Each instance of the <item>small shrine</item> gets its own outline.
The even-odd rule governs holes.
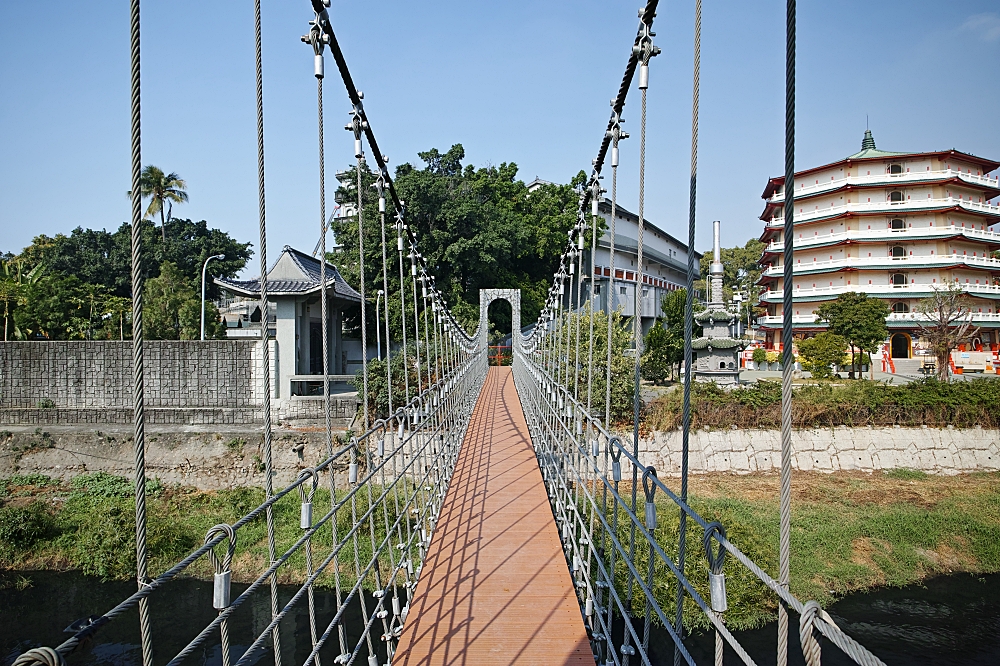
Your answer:
[[[706,310],[695,315],[695,320],[702,326],[703,336],[692,341],[692,369],[695,381],[704,382],[713,381],[722,386],[738,386],[740,370],[739,353],[745,346],[745,341],[734,338],[733,333],[737,316],[725,308],[722,280],[724,270],[721,261],[720,232],[720,221],[714,221],[714,254],[708,283],[709,299]]]

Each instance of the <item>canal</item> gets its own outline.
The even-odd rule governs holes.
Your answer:
[[[1000,574],[980,576],[957,574],[927,580],[925,584],[852,595],[835,602],[828,610],[839,626],[892,666],[968,666],[1000,664]],[[135,590],[132,582],[105,582],[73,572],[0,573],[0,665],[7,666],[24,650],[41,645],[56,646],[68,637],[62,630],[80,618],[108,610]],[[157,592],[151,607],[156,662],[162,664],[179,651],[214,617],[211,582],[179,578]],[[70,666],[141,666],[137,615],[134,611],[101,629],[92,645],[69,658]],[[266,627],[270,619],[270,601],[266,589],[253,596],[230,620],[234,656],[243,654],[253,637]],[[282,626],[282,662],[292,666],[302,665],[311,650],[308,614],[302,609]],[[775,664],[775,623],[758,630],[736,632],[736,636],[759,665]],[[709,634],[698,634],[687,641],[697,664],[712,664],[714,637]],[[194,666],[221,666],[219,638],[215,637],[186,662]],[[655,664],[673,664],[672,648],[665,630],[659,629],[652,634],[651,645]],[[348,645],[355,644],[362,624],[360,604],[354,603],[347,614]],[[316,604],[319,618],[331,618],[336,604],[332,591],[316,590]],[[824,641],[823,663],[828,666],[854,663]],[[331,664],[340,650],[334,636],[321,653],[322,664]],[[793,655],[798,655],[797,623],[790,639]],[[282,603],[290,597],[296,587],[281,588]],[[727,649],[725,664],[740,663],[732,652]],[[268,655],[254,660],[264,664],[272,663]],[[802,664],[801,658],[793,656],[789,664]],[[246,587],[234,585],[234,597]],[[381,622],[377,622],[376,637],[381,636]],[[362,654],[357,663],[366,662]]]

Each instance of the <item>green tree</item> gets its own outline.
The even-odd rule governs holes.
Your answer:
[[[143,335],[145,339],[195,340],[200,338],[200,311],[201,303],[199,290],[195,286],[173,262],[164,262],[160,267],[159,276],[147,281],[145,289],[145,303],[143,319]],[[218,311],[210,301],[206,303],[206,337],[221,337],[222,331]]]
[[[686,306],[686,289],[682,288],[667,293],[662,297],[661,308],[663,312],[663,322],[666,333],[666,338],[664,342],[666,358],[669,363],[677,368],[677,372],[679,376],[681,363],[684,359],[684,325]],[[702,328],[697,321],[693,321],[692,339],[702,336]],[[705,306],[695,301],[693,314],[702,311]]]
[[[847,292],[839,296],[836,300],[824,303],[816,311],[817,318],[828,323],[829,331],[846,339],[851,348],[852,364],[852,376],[857,376],[858,368],[855,349],[867,350],[872,356],[887,336],[886,318],[891,314],[889,308],[882,299],[868,298],[867,294],[856,292]]]
[[[641,365],[642,377],[656,384],[661,384],[671,377],[673,366],[673,362],[670,352],[670,336],[660,321],[657,321],[645,336],[644,345],[644,351]]]
[[[752,314],[754,299],[751,295],[762,271],[759,262],[766,244],[753,237],[743,245],[730,248],[721,248],[721,260],[724,268],[723,279],[723,287],[724,301],[729,302],[732,298],[732,294],[737,291],[743,292],[745,296],[741,309],[741,319],[746,320],[748,314]],[[700,266],[702,280],[707,280],[713,258],[713,254],[711,250],[702,254]]]
[[[75,276],[58,273],[45,273],[36,281],[26,284],[20,293],[18,306],[14,313],[15,322],[21,333],[21,337],[28,339],[45,339],[56,340],[81,339],[87,336],[90,329],[88,314],[89,295],[84,284]]]
[[[184,203],[188,201],[188,196],[186,190],[186,183],[175,171],[167,174],[154,165],[146,165],[140,175],[140,192],[143,199],[149,199],[149,203],[143,219],[151,219],[158,213],[161,221],[161,233],[163,242],[166,243],[166,228],[165,207],[174,203]],[[132,198],[132,192],[128,191],[127,196]]]
[[[131,297],[131,224],[122,224],[116,232],[77,228],[68,235],[59,234],[54,237],[41,235],[34,238],[31,246],[24,249],[20,256],[28,267],[44,263],[50,270],[74,275],[87,283],[103,285],[108,292],[119,297]],[[240,243],[224,231],[208,227],[207,222],[173,218],[166,222],[170,230],[169,237],[165,242],[151,225],[144,224],[142,238],[144,273],[147,279],[157,277],[161,263],[168,261],[176,265],[189,280],[200,281],[202,263],[210,256],[223,253],[226,259],[214,261],[211,265],[212,275],[234,278],[243,268],[253,253],[249,243]],[[209,298],[217,298],[220,289],[210,281],[206,290]]]
[[[521,289],[522,323],[531,323],[539,314],[569,230],[575,225],[579,193],[576,188],[586,180],[582,172],[568,185],[545,185],[529,193],[524,182],[517,178],[517,164],[508,163],[480,168],[461,164],[466,155],[460,143],[443,153],[435,149],[420,153],[423,169],[408,163],[396,167],[395,188],[406,204],[406,217],[435,278],[435,286],[441,291],[459,322],[470,332],[478,323],[479,289],[493,287]],[[364,224],[366,295],[383,288],[381,269],[381,231],[373,175],[365,166],[361,172]],[[334,219],[332,229],[343,250],[330,258],[353,286],[359,282],[358,233],[356,217]],[[349,168],[338,191],[339,201],[357,201],[357,170]],[[388,292],[399,294],[398,259],[390,239]],[[397,296],[390,300],[390,327],[394,340],[400,337],[401,315]],[[501,330],[510,329],[510,311],[498,308],[490,312],[490,321]],[[357,329],[361,321],[345,312],[347,327]],[[365,306],[369,322],[374,323],[374,300]],[[391,219],[387,219],[387,233],[390,238],[396,234]],[[412,321],[412,304],[407,305],[407,319]]]
[[[113,330],[117,329],[119,340],[125,340],[125,325],[127,321],[131,329],[132,299],[112,295],[108,295],[103,301],[101,314],[103,319],[109,326],[109,333],[108,338],[113,337]]]
[[[948,282],[945,288],[935,289],[933,295],[920,301],[915,309],[930,322],[920,326],[920,334],[927,339],[936,359],[936,369],[939,380],[948,382],[951,352],[962,342],[977,335],[980,327],[972,325],[972,302],[967,293],[955,282]]]
[[[3,315],[4,325],[3,340],[8,342],[10,334],[18,338],[24,337],[12,317],[14,311],[28,287],[39,280],[44,270],[44,265],[39,264],[26,271],[24,259],[7,255],[0,262],[0,301],[3,305]]]
[[[829,378],[832,374],[831,366],[840,363],[844,357],[844,351],[847,346],[847,340],[842,336],[829,332],[821,332],[814,337],[802,340],[798,344],[803,368],[811,372],[813,378]]]

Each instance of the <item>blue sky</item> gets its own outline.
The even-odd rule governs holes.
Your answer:
[[[478,166],[514,161],[523,177],[565,182],[581,169],[590,170],[636,29],[638,2],[470,2],[332,2],[334,24],[382,148],[392,165],[407,161],[420,164],[416,152],[462,142],[469,162]],[[994,2],[973,0],[890,2],[799,2],[797,167],[803,168],[833,161],[859,150],[867,116],[879,147],[888,150],[956,149],[1000,160],[1000,82],[1000,12]],[[77,226],[114,229],[128,217],[129,157],[128,2],[81,3],[53,0],[47,3],[0,2],[0,250],[20,251],[37,234],[67,233]],[[252,2],[144,2],[143,13],[143,160],[186,178],[191,202],[173,209],[176,216],[204,219],[247,242],[257,236]],[[701,250],[710,245],[711,220],[722,219],[724,245],[742,243],[760,232],[761,193],[768,177],[783,172],[784,1],[704,3],[698,218]],[[286,243],[311,252],[319,233],[315,93],[310,48],[298,41],[311,17],[308,1],[263,2],[267,197],[270,253]],[[647,217],[675,236],[686,238],[687,182],[689,164],[693,2],[662,2],[655,30],[663,52],[651,65],[647,150]],[[352,162],[352,137],[342,129],[350,106],[329,57],[326,90],[328,175]],[[636,210],[639,112],[635,89],[623,115],[632,138],[622,144],[620,203]]]

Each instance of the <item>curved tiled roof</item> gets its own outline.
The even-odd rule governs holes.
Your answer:
[[[302,276],[298,279],[282,278],[268,280],[268,293],[273,296],[306,295],[320,290],[320,260],[288,246],[284,246],[282,253],[269,272],[269,276],[274,270],[275,266],[287,255]],[[335,298],[356,302],[361,302],[361,295],[345,281],[336,267],[327,262],[326,267],[328,292]],[[260,279],[244,280],[234,280],[216,277],[215,283],[224,288],[244,296],[258,296],[260,292]]]

